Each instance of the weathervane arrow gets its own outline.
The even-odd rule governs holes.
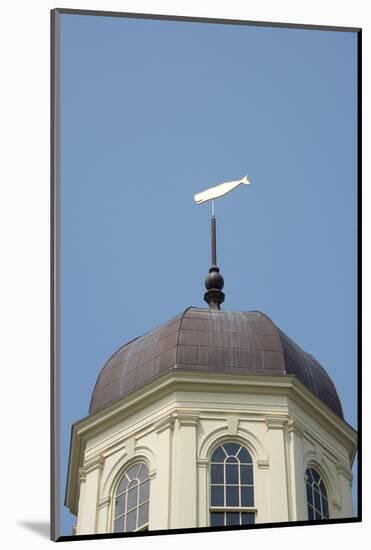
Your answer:
[[[219,184],[193,196],[197,205],[210,200],[212,201],[211,224],[211,265],[208,276],[206,277],[205,284],[207,291],[204,295],[204,299],[208,304],[211,309],[220,309],[220,305],[224,300],[225,295],[222,291],[224,284],[224,280],[217,265],[216,254],[216,219],[214,209],[214,200],[226,194],[242,184],[250,185],[250,182],[247,175],[241,179]]]

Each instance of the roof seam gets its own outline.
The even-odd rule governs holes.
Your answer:
[[[176,343],[176,349],[175,366],[178,362],[179,355],[179,344],[180,334],[184,317],[187,311],[191,310],[194,307],[192,306],[187,307],[182,314],[180,319],[178,333]]]
[[[255,312],[259,313],[267,319],[268,319],[274,328],[274,330],[275,330],[279,340],[280,352],[282,357],[283,363],[285,369],[286,375],[287,373],[286,364],[284,351],[283,348],[282,342],[279,329],[269,316],[264,313],[264,312],[257,311]]]

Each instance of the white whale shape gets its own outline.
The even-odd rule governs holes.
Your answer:
[[[215,186],[204,191],[194,195],[194,199],[196,204],[200,204],[206,201],[218,198],[222,196],[231,191],[237,187],[242,184],[250,185],[252,183],[248,180],[248,176],[246,176],[239,180],[222,183]]]

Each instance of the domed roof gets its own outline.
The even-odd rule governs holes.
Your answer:
[[[278,328],[265,314],[256,311],[250,312],[228,311],[190,307],[175,318],[126,344],[111,356],[99,374],[91,399],[89,413],[92,414],[163,374],[173,370],[197,371],[228,374],[279,375],[294,375],[323,402],[339,416],[343,418],[342,407],[334,384],[322,366],[309,354],[305,352]]]

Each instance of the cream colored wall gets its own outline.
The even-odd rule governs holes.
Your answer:
[[[95,435],[88,436],[82,466],[79,473],[80,489],[76,534],[112,532],[115,489],[124,470],[136,460],[143,460],[149,465],[151,480],[149,520],[150,530],[207,526],[209,519],[209,474],[208,463],[212,450],[222,441],[234,439],[245,445],[253,456],[254,468],[256,522],[261,523],[307,519],[304,473],[309,464],[316,467],[324,477],[329,494],[331,518],[352,516],[351,473],[346,448],[314,418],[306,413],[285,395],[265,395],[261,393],[241,391],[222,391],[220,387],[217,391],[174,391],[138,411],[120,418],[99,433],[92,429]]]

